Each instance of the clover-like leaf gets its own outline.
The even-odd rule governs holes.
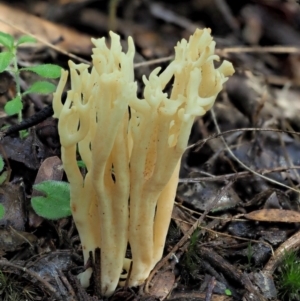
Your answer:
[[[22,110],[23,106],[21,99],[19,96],[18,96],[13,99],[7,102],[5,106],[4,107],[4,111],[5,111],[7,115],[13,115],[18,113]]]
[[[6,70],[7,68],[10,64],[13,57],[13,54],[11,52],[7,52],[5,51],[0,53],[0,73]]]
[[[35,73],[45,78],[52,78],[50,79],[59,78],[61,75],[61,70],[62,68],[60,66],[52,64],[41,64],[43,65],[39,65],[30,67],[21,68],[20,71],[30,71]]]
[[[27,90],[22,94],[24,95],[29,93],[42,94],[49,94],[55,91],[56,90],[56,86],[53,84],[47,81],[37,81]]]
[[[9,34],[2,32],[0,32],[0,44],[4,45],[7,48],[11,51],[13,47],[14,43],[14,38]]]
[[[38,215],[45,218],[54,220],[70,216],[71,215],[70,200],[70,187],[69,183],[58,181],[49,180],[40,183],[33,186],[34,189],[41,192],[45,194],[45,196],[36,196],[31,199],[31,203],[34,210]]]
[[[16,44],[18,46],[25,43],[36,43],[37,40],[33,37],[26,35],[22,35],[24,36],[21,36],[18,40]]]

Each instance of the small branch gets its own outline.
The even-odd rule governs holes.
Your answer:
[[[233,173],[229,174],[216,176],[207,177],[203,177],[183,178],[179,179],[179,183],[194,183],[203,181],[207,182],[222,181],[230,180],[230,179],[235,177],[238,179],[247,177],[252,175],[254,173],[251,171],[243,171],[241,172]],[[278,167],[271,169],[266,169],[252,170],[256,173],[262,175],[277,172],[282,172],[290,170],[300,169],[299,165],[291,167]]]

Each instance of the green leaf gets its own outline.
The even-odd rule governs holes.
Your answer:
[[[86,168],[86,166],[83,160],[78,160],[77,162],[77,166],[80,168]]]
[[[230,296],[232,296],[232,293],[230,289],[225,289],[225,295]]]
[[[5,209],[3,205],[1,203],[0,205],[0,219],[2,219],[4,217],[5,213]]]
[[[11,51],[13,47],[14,42],[14,38],[9,34],[3,33],[5,32],[0,32],[0,44],[4,45],[6,47]]]
[[[55,91],[56,90],[56,86],[53,84],[49,82],[45,81],[37,81],[27,90],[22,94],[25,95],[29,93],[44,94],[49,94]]]
[[[50,181],[45,181],[35,185],[32,187],[36,190],[45,193],[45,196],[41,196],[33,197],[31,200],[32,207],[39,216],[49,219],[58,219],[70,216],[71,215],[70,200],[70,184],[65,182],[60,181],[56,181],[48,180]]]
[[[45,78],[50,78],[54,79],[55,78],[59,78],[61,75],[61,70],[62,68],[60,66],[52,64],[43,64],[37,66],[21,68],[20,71],[30,71],[35,73]]]
[[[19,134],[22,140],[23,139],[24,139],[29,136],[29,131],[27,130],[21,130],[20,129]]]
[[[10,64],[13,57],[13,54],[9,52],[1,52],[0,55],[0,73],[6,70],[7,68]]]
[[[0,172],[2,172],[4,167],[4,161],[1,155],[0,158]]]
[[[23,106],[20,96],[19,98],[18,96],[13,99],[7,102],[4,108],[5,111],[7,115],[13,115],[18,113],[22,110]]]
[[[3,171],[0,176],[0,185],[2,185],[6,180],[8,176],[8,171]]]
[[[20,44],[29,43],[36,43],[37,40],[33,37],[26,35],[22,35],[24,36],[21,36],[18,40],[16,44],[18,47]]]

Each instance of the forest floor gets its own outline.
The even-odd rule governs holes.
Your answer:
[[[37,43],[18,47],[17,62],[20,67],[52,63],[68,69],[67,60],[90,61],[92,46],[91,37],[108,37],[108,30],[116,31],[125,40],[132,35],[136,47],[135,70],[137,82],[141,83],[142,74],[148,75],[159,64],[165,67],[172,58],[177,41],[188,38],[198,28],[210,27],[216,43],[216,52],[220,57],[233,63],[236,73],[229,79],[211,111],[195,120],[189,143],[190,147],[184,153],[175,203],[163,258],[144,286],[139,289],[120,288],[109,300],[183,300],[223,301],[236,300],[258,301],[277,300],[300,300],[300,173],[300,42],[300,6],[297,1],[263,0],[234,1],[230,0],[161,0],[157,1],[141,0],[98,1],[92,0],[68,0],[40,1],[29,0],[25,1],[0,1],[0,31],[11,35],[16,39],[21,36],[31,34],[37,39]],[[33,185],[46,180],[66,180],[63,172],[56,167],[61,164],[56,121],[46,113],[38,122],[29,123],[35,115],[51,105],[52,95],[27,94],[22,98],[23,109],[19,117],[8,115],[4,108],[6,102],[15,97],[16,85],[9,72],[1,72],[0,77],[0,123],[2,130],[28,120],[24,137],[20,138],[18,131],[11,130],[0,142],[0,152],[4,164],[1,168],[0,202],[6,212],[0,223],[0,301],[47,300],[89,301],[102,300],[93,285],[86,291],[81,288],[75,276],[79,267],[83,265],[80,241],[71,217],[52,221],[37,216],[31,208],[31,197],[35,195]],[[22,72],[20,80],[22,91],[38,79],[32,72]],[[56,86],[57,80],[50,80]]]

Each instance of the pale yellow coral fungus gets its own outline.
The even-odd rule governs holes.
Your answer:
[[[53,100],[54,116],[60,119],[58,127],[62,148],[62,159],[71,189],[71,205],[73,216],[81,239],[85,263],[88,258],[88,253],[97,247],[101,247],[101,288],[104,295],[111,295],[118,284],[123,269],[128,270],[129,261],[132,260],[132,270],[128,280],[130,287],[142,284],[161,257],[170,220],[178,179],[180,159],[187,145],[190,132],[195,116],[201,116],[211,108],[223,84],[234,71],[231,63],[224,61],[219,68],[214,68],[214,61],[220,58],[214,54],[215,44],[208,29],[198,30],[190,37],[189,41],[183,40],[175,46],[175,58],[164,71],[160,72],[160,68],[155,69],[148,78],[142,77],[145,85],[143,100],[137,97],[137,86],[134,80],[133,68],[134,46],[132,39],[128,38],[128,52],[122,52],[119,36],[111,32],[111,48],[106,47],[104,38],[92,41],[95,45],[92,56],[93,66],[90,72],[87,65],[69,62],[71,77],[71,85],[66,102],[62,105],[61,96],[69,73],[64,70]],[[87,173],[83,177],[76,163],[76,149],[87,166]],[[88,286],[91,269],[80,275],[81,282],[84,286]],[[166,85],[174,79],[171,96],[164,92]],[[128,242],[131,250],[131,259],[125,258]]]

